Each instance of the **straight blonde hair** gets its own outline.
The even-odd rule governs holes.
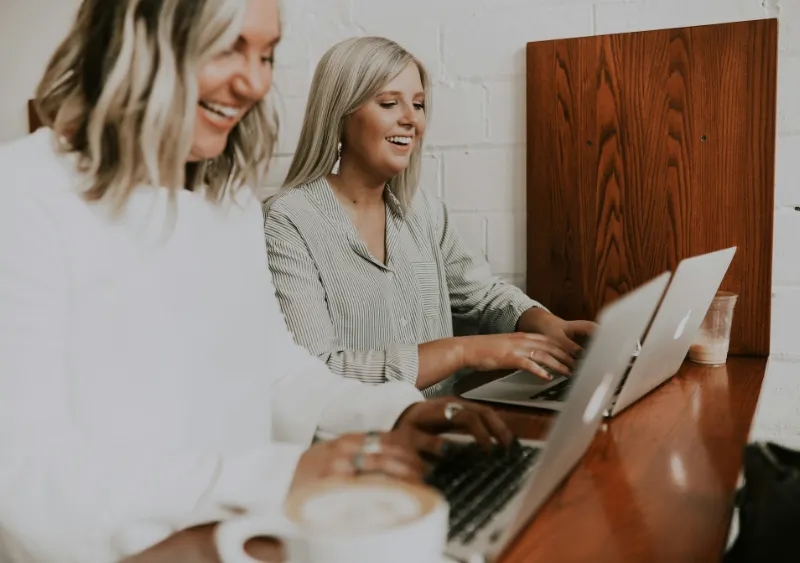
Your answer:
[[[192,144],[198,99],[197,74],[200,66],[233,44],[242,28],[247,0],[84,0],[68,35],[54,53],[37,88],[35,104],[41,120],[63,140],[61,151],[79,153],[79,167],[90,180],[84,194],[88,201],[110,200],[113,209],[120,212],[137,184],[169,187],[172,202],[179,190],[205,187],[208,198],[220,201],[228,190],[235,190],[247,183],[258,188],[269,164],[277,134],[277,122],[268,111],[265,99],[252,108],[232,131],[222,155],[208,161],[187,163]]]
[[[423,64],[396,42],[380,37],[356,37],[337,43],[325,53],[316,67],[298,144],[283,187],[289,189],[324,178],[331,170],[338,156],[338,148],[347,118],[380,92],[382,88],[398,75],[412,62],[418,67],[425,95],[425,115],[430,116],[430,84],[428,74]],[[423,145],[419,143],[412,151],[409,166],[388,181],[389,187],[404,209],[408,208],[418,187]]]

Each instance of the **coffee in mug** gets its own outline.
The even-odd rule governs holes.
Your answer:
[[[230,520],[219,525],[215,533],[216,546],[223,563],[260,563],[245,553],[244,547],[247,541],[258,536],[272,536],[282,540],[286,549],[288,563],[441,563],[446,542],[449,509],[445,500],[437,491],[424,485],[411,484],[381,476],[360,476],[351,478],[334,478],[323,480],[289,494],[282,514],[258,512]]]

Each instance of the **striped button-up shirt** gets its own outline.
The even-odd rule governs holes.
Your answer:
[[[295,340],[323,360],[334,373],[374,384],[397,380],[415,383],[418,375],[418,344],[453,336],[453,318],[473,325],[482,333],[512,332],[522,312],[539,304],[512,285],[491,274],[488,264],[468,251],[453,226],[444,203],[419,189],[407,213],[389,190],[385,190],[386,214],[386,264],[373,257],[325,179],[276,194],[265,203],[265,232],[269,261],[278,300]]]

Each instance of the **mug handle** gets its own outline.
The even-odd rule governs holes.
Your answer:
[[[268,535],[282,540],[299,536],[297,531],[287,522],[271,517],[261,515],[240,517],[222,522],[216,526],[214,533],[214,539],[217,551],[223,563],[263,563],[247,554],[244,547],[246,542],[254,537]],[[284,563],[293,563],[285,559]]]

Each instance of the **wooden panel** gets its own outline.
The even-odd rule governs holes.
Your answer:
[[[776,96],[777,19],[708,26],[530,43],[527,47],[527,130],[528,292],[558,314],[570,319],[594,317],[601,307],[667,269],[674,270],[680,259],[734,245],[739,247],[722,288],[739,293],[731,340],[731,354],[769,355],[773,221]]]
[[[34,104],[34,100],[29,100],[27,110],[28,108],[28,116],[29,132],[32,133],[42,126],[42,123],[37,112]]]

